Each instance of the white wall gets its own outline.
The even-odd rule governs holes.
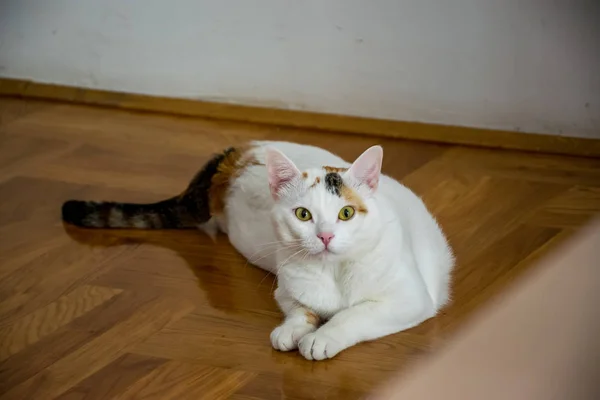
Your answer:
[[[0,76],[104,89],[311,110],[322,112],[588,137],[600,137],[600,0],[171,0],[1,0],[0,5]]]

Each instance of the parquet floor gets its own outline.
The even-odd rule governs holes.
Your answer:
[[[445,229],[457,255],[453,303],[440,316],[406,332],[349,349],[330,362],[308,362],[295,353],[277,353],[270,348],[269,334],[282,318],[272,298],[273,278],[251,266],[220,236],[216,245],[195,230],[146,232],[78,230],[60,223],[60,204],[68,198],[152,201],[179,192],[210,155],[226,146],[253,138],[283,139],[319,145],[351,159],[377,140],[372,138],[124,112],[52,103],[0,98],[0,399],[178,399],[349,399],[362,396],[395,372],[410,369],[414,362],[439,348],[453,331],[530,267],[532,263],[600,211],[600,160],[456,147],[413,142],[381,140],[385,150],[384,172],[399,179],[420,194]]]

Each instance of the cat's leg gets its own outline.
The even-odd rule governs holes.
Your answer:
[[[315,331],[319,325],[319,318],[316,314],[293,299],[289,295],[283,288],[278,287],[275,293],[275,298],[285,316],[284,322],[272,331],[270,337],[273,348],[282,351],[288,351],[296,349],[300,340],[307,334]]]
[[[214,216],[207,221],[208,222],[202,223],[197,225],[197,228],[201,230],[207,234],[207,236],[209,236],[213,242],[216,242],[217,235],[219,230],[219,225],[217,220]]]
[[[367,301],[341,311],[335,315],[325,324],[316,331],[305,335],[298,344],[299,351],[307,360],[321,360],[333,357],[343,350],[360,342],[372,340],[398,332],[415,326],[435,315],[435,310],[429,303],[410,306],[405,303],[393,300],[384,301]]]

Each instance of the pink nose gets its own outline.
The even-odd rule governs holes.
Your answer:
[[[334,237],[334,234],[332,233],[319,233],[317,235],[325,245],[327,247],[328,245]]]

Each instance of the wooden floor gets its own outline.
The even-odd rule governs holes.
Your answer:
[[[376,141],[372,138],[131,113],[51,103],[0,98],[0,398],[5,399],[238,399],[351,399],[364,395],[396,371],[408,371],[415,362],[436,350],[473,313],[528,269],[534,261],[565,239],[600,210],[600,160],[563,157],[384,140],[384,172],[404,182],[422,196],[447,233],[457,256],[453,302],[442,314],[414,329],[349,349],[330,362],[308,362],[295,353],[277,353],[270,348],[269,333],[282,319],[272,298],[273,278],[251,266],[220,236],[216,245],[195,230],[147,232],[89,231],[63,226],[59,218],[61,202],[71,198],[152,201],[180,192],[197,169],[215,152],[229,145],[256,138],[283,139],[319,145],[351,160]]]

